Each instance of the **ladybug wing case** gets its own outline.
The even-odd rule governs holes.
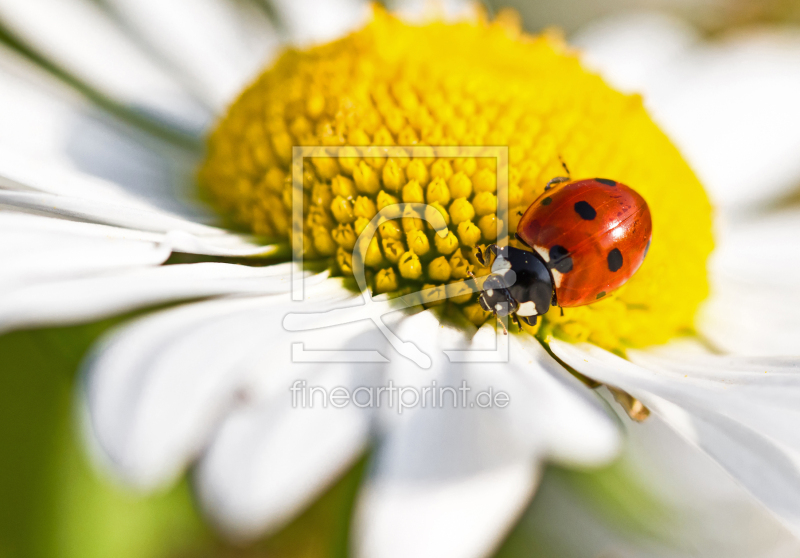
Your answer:
[[[643,262],[652,232],[650,211],[644,199],[636,192],[623,184],[605,179],[591,179],[574,182],[544,193],[528,209],[519,223],[516,236],[530,246],[546,263],[553,277],[554,290],[558,306],[567,307],[579,306],[595,302],[621,286],[636,272]]]

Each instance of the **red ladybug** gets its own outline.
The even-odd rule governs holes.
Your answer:
[[[487,251],[493,255],[492,273],[484,280],[479,300],[484,309],[501,316],[510,314],[532,325],[536,323],[536,316],[546,313],[550,306],[571,307],[589,304],[603,298],[631,278],[643,262],[650,244],[652,229],[651,215],[646,201],[631,188],[614,180],[599,178],[572,181],[567,177],[558,177],[549,182],[544,193],[527,208],[517,227],[516,238],[528,246],[530,251],[509,247],[488,246]],[[477,257],[484,266],[488,260],[485,253],[479,251]]]

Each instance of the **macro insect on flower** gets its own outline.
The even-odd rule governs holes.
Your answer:
[[[513,239],[525,245],[527,251],[514,247],[499,248],[492,243],[487,249],[493,256],[492,273],[483,283],[479,300],[484,309],[501,316],[511,314],[524,320],[527,325],[535,325],[538,316],[546,313],[550,306],[571,307],[586,305],[601,299],[623,285],[641,266],[651,241],[652,229],[650,212],[644,199],[628,187],[613,180],[601,178],[570,182],[568,177],[559,177],[548,182],[544,192],[523,214]],[[482,251],[476,256],[482,265],[488,262]],[[553,183],[562,185],[551,191]]]
[[[799,534],[800,474],[787,464],[800,449],[795,423],[798,383],[795,360],[739,357],[708,352],[697,339],[730,341],[735,320],[698,330],[695,317],[709,293],[713,210],[703,187],[674,144],[651,119],[640,96],[620,93],[583,66],[578,55],[553,33],[527,36],[509,13],[412,24],[377,8],[369,22],[337,41],[283,51],[222,110],[201,152],[138,129],[151,153],[173,164],[172,150],[189,151],[191,174],[200,166],[196,195],[215,212],[217,227],[174,213],[110,180],[31,155],[1,159],[0,225],[16,236],[2,268],[0,327],[5,330],[87,322],[137,309],[146,311],[108,332],[86,358],[78,397],[91,445],[109,472],[142,491],[158,490],[189,474],[199,505],[215,527],[236,541],[253,541],[287,525],[367,454],[371,463],[356,496],[351,552],[366,558],[423,556],[482,557],[496,549],[533,498],[546,463],[579,468],[603,466],[615,458],[631,421],[609,414],[606,386],[636,419],[650,412],[714,458],[786,526]],[[415,407],[399,417],[383,408],[292,408],[290,388],[299,379],[333,389],[386,384],[490,387],[510,394],[510,405],[501,409]],[[356,316],[364,293],[388,312],[381,326],[432,357],[423,368],[398,355],[368,318],[320,330],[284,327],[286,315],[346,309]],[[103,69],[119,79],[103,90],[121,107],[132,98],[166,110],[166,95],[137,96],[129,65],[76,57],[72,68]],[[508,345],[508,360],[490,363],[450,360],[444,350],[487,351],[501,338]],[[378,355],[373,361],[301,361],[293,357],[299,349]],[[303,211],[294,223],[293,154],[300,145],[316,150],[298,166]],[[436,155],[440,146],[508,149],[504,163],[482,152],[474,156]],[[739,244],[734,252],[755,257],[765,245],[791,249],[791,235],[763,235],[769,242]],[[74,34],[69,26],[50,26],[44,46],[68,53]],[[31,115],[40,115],[35,79],[15,99]],[[507,336],[498,335],[494,312],[520,315]],[[125,9],[157,16],[165,3],[125,2]],[[560,169],[561,156],[582,180],[549,182]],[[380,221],[380,212],[401,202],[412,209],[398,218]],[[82,114],[89,102],[64,95],[67,114]],[[304,269],[291,262],[290,242],[302,238]],[[51,246],[52,258],[26,258],[26,246]],[[293,276],[305,279],[305,302],[292,301]],[[375,219],[377,227],[362,253],[355,242]],[[434,231],[419,206],[435,211],[444,227]],[[717,307],[718,315],[742,310],[738,297]],[[1,5],[25,23],[25,2]],[[763,289],[732,290],[760,295],[764,308],[776,306]],[[404,312],[389,312],[397,300],[414,300]],[[183,70],[204,72],[213,66],[198,63]],[[363,264],[365,288],[357,286],[359,263]],[[501,224],[518,238],[497,236]],[[164,40],[182,40],[192,33],[174,33]],[[177,103],[179,117],[191,104]],[[219,33],[234,42],[241,34]]]

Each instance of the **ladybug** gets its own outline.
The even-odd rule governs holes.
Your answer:
[[[563,308],[581,306],[600,300],[629,280],[641,266],[649,248],[652,231],[651,215],[646,201],[633,189],[617,181],[605,178],[584,179],[573,181],[568,177],[555,177],[547,185],[544,193],[528,207],[518,224],[516,238],[527,246],[529,250],[491,245],[484,250],[477,250],[476,257],[483,266],[492,261],[492,273],[482,282],[479,300],[482,307],[498,316],[510,315],[531,325],[553,305]]]

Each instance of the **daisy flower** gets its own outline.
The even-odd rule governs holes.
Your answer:
[[[763,254],[791,254],[796,225],[791,215],[767,216],[723,235],[710,272],[706,266],[713,247],[711,204],[696,175],[636,95],[619,93],[586,67],[557,35],[523,35],[513,14],[411,24],[377,9],[364,24],[363,6],[342,2],[325,17],[334,27],[314,30],[295,3],[276,3],[275,10],[288,27],[278,34],[256,4],[207,0],[188,8],[179,2],[61,0],[41,5],[0,2],[0,14],[17,44],[62,79],[55,79],[14,52],[2,51],[3,85],[19,115],[8,116],[0,162],[4,265],[0,279],[0,330],[76,323],[141,309],[153,310],[107,334],[87,359],[80,397],[92,451],[118,478],[145,491],[168,486],[192,467],[198,500],[212,522],[231,537],[245,541],[278,530],[371,448],[373,465],[358,494],[353,553],[362,556],[483,556],[495,549],[532,498],[545,463],[582,467],[605,465],[619,452],[620,426],[595,388],[604,385],[634,420],[653,413],[720,463],[791,530],[798,531],[795,413],[796,361],[786,357],[796,322],[796,258],[766,258]],[[635,187],[649,202],[656,231],[644,266],[624,287],[592,305],[550,312],[535,326],[522,325],[503,337],[476,300],[468,275],[485,273],[474,248],[497,240],[498,223],[514,232],[520,215],[559,171],[561,156],[576,176],[609,176]],[[507,395],[506,405],[411,406],[403,411],[378,405],[298,405],[292,387],[307,385],[329,392],[385,387],[389,384],[418,389],[427,385]],[[409,148],[432,146],[507,146],[508,158],[402,155],[369,146]],[[379,223],[375,215],[396,203],[427,204],[443,225],[435,234],[415,212]],[[282,36],[301,43],[355,27],[359,30],[331,42],[285,50],[252,77]],[[507,361],[489,363],[452,355],[493,351],[499,338],[507,350]],[[301,177],[303,213],[293,222],[294,175]],[[377,318],[365,311],[359,280],[376,299]],[[374,220],[378,232],[359,254],[356,241]],[[296,146],[314,147],[313,156],[293,167]],[[329,325],[319,316],[344,309],[349,319]],[[202,156],[195,140],[214,117]],[[183,199],[205,200],[217,218]],[[298,277],[303,280],[303,302],[294,301]],[[429,357],[414,362],[398,346]],[[387,312],[400,302],[412,300],[406,311]],[[746,345],[740,340],[765,339],[772,345]],[[199,167],[199,186],[187,178]]]

